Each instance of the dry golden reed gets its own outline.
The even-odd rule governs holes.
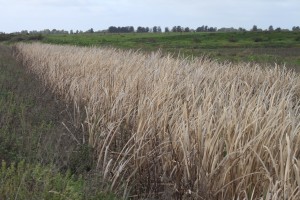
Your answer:
[[[93,147],[97,156],[97,168],[102,175],[104,180],[110,183],[111,190],[133,198],[194,199],[266,199],[300,199],[300,141],[299,78],[298,74],[279,67],[265,68],[249,64],[233,65],[229,63],[222,64],[202,58],[190,59],[174,58],[170,56],[162,56],[160,52],[150,54],[106,48],[62,46],[33,43],[33,44],[16,44],[16,55],[30,71],[38,75],[54,92],[77,105],[82,105],[85,109],[77,112],[86,112],[86,118],[82,125],[88,129],[88,137],[82,140]]]

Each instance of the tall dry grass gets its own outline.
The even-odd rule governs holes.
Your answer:
[[[247,64],[234,65],[222,64],[202,58],[192,60],[176,59],[169,56],[162,56],[159,52],[145,55],[137,52],[103,48],[88,48],[39,44],[16,44],[16,55],[31,72],[38,74],[55,93],[62,96],[68,101],[73,101],[75,105],[82,105],[85,109],[76,111],[87,113],[83,126],[88,128],[88,137],[77,142],[88,142],[94,149],[97,156],[97,168],[105,180],[110,183],[111,190],[124,194],[124,197],[182,199],[300,199],[300,159],[300,146],[299,75],[278,67],[264,68]]]

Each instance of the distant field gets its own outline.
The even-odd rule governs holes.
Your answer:
[[[204,54],[212,58],[217,59],[222,62],[228,60],[234,62],[256,62],[262,64],[274,64],[275,62],[279,64],[285,64],[289,67],[300,69],[300,32],[237,32],[235,33],[141,33],[119,34],[100,33],[88,34],[60,35],[46,35],[42,41],[46,43],[59,44],[68,44],[82,46],[111,46],[121,48],[140,49],[144,51],[153,51],[160,49],[164,52],[169,52],[177,54],[179,52],[187,56],[200,56]]]

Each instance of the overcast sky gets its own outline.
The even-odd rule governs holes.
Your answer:
[[[178,25],[185,27],[196,28],[200,26],[205,25],[221,28],[222,27],[243,27],[248,29],[255,25],[265,29],[272,25],[275,27],[287,28],[291,29],[294,26],[300,26],[300,0],[0,0],[0,32],[12,32],[24,30],[62,29],[67,30],[87,30],[91,28],[95,30],[101,30],[106,29],[110,26],[146,26],[151,27],[156,26],[167,27],[172,27]]]

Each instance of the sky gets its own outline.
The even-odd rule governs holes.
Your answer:
[[[279,27],[291,29],[294,26],[300,26],[300,0],[0,0],[0,32],[15,32],[25,30],[33,30],[56,29],[63,30],[81,30],[85,31],[93,27],[94,31],[107,29],[110,26],[134,26],[135,28],[139,26],[148,27],[158,26],[171,28],[178,25],[184,27],[196,28],[203,25],[220,28],[225,27],[243,28],[250,29],[256,24],[259,28],[267,29],[271,24],[275,28]]]

